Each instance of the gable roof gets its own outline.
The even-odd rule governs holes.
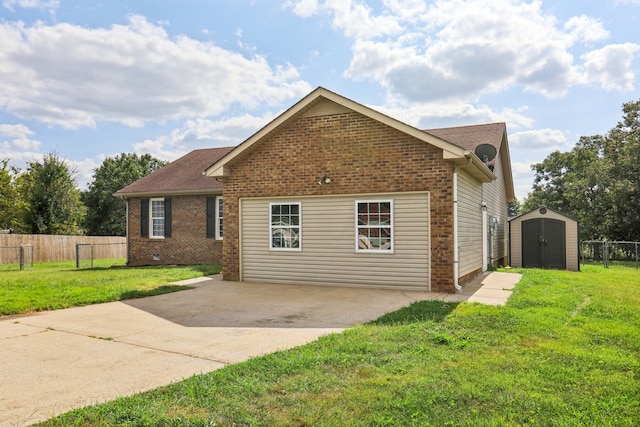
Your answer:
[[[503,174],[508,201],[515,201],[515,192],[513,180],[510,156],[508,145],[506,125],[503,121],[498,123],[482,124],[454,127],[434,129],[428,129],[424,131],[454,144],[474,153],[476,148],[481,145],[486,144],[493,146],[496,150],[496,155],[494,159],[490,160],[487,164],[491,170],[494,170],[495,164],[498,159],[502,159]]]
[[[577,218],[571,215],[569,215],[558,210],[554,209],[542,204],[535,208],[528,211],[515,216],[508,219],[508,223],[509,222],[520,219],[533,213],[543,208],[556,214],[576,222],[578,222]]]
[[[223,191],[221,183],[204,175],[204,171],[230,151],[234,147],[224,147],[222,148],[196,149],[146,176],[114,193],[115,196],[124,198],[133,197],[198,194],[209,194]]]
[[[424,131],[456,145],[470,151],[474,151],[479,145],[487,144],[493,146],[498,153],[502,142],[503,136],[506,132],[506,127],[505,123],[491,123],[489,124],[483,124],[433,129],[426,129]]]
[[[443,158],[458,164],[472,163],[467,169],[475,178],[482,182],[488,182],[496,179],[496,175],[471,151],[435,135],[416,128],[342,96],[321,87],[320,86],[276,118],[209,167],[205,172],[208,177],[223,177],[229,174],[227,166],[231,161],[264,137],[282,125],[293,119],[298,118],[315,106],[326,100],[380,122],[443,150]]]

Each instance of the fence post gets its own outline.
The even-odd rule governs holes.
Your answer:
[[[638,253],[638,242],[635,242],[635,252],[636,268],[638,271],[639,266]]]
[[[75,247],[76,251],[76,268],[80,268],[80,264],[79,259],[80,261],[79,254],[79,250],[80,244],[76,243]]]
[[[20,270],[24,270],[24,246],[21,245],[19,248],[19,256]]]

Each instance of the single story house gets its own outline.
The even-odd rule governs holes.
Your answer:
[[[492,265],[508,264],[508,238],[507,203],[515,199],[505,123],[499,123],[421,130],[320,87],[305,97],[238,146],[196,150],[115,193],[127,202],[128,265],[148,265],[222,262],[224,280],[372,287],[452,292]]]
[[[507,204],[515,199],[506,128],[504,123],[421,130],[323,88],[319,87],[243,142],[207,165],[203,162],[189,166],[193,171],[201,167],[214,186],[221,182],[224,204],[223,279],[228,280],[367,287],[451,292],[492,265],[507,265],[508,243]],[[130,263],[147,262],[171,240],[178,239],[185,245],[194,237],[192,227],[178,231],[176,221],[179,209],[176,196],[173,201],[173,227],[171,238],[157,239],[139,232],[140,215],[149,215],[149,228],[154,219],[153,208],[146,211],[137,196],[129,205]],[[183,218],[200,216],[198,224],[205,221],[203,198],[197,205],[188,204],[191,210]],[[190,252],[195,258],[169,257],[175,262],[196,262],[212,256],[201,254],[199,248]],[[148,191],[149,202],[168,195]],[[131,190],[124,189],[117,193],[133,195]]]
[[[222,208],[222,184],[218,181],[203,175],[203,171],[230,151],[232,147],[195,150],[118,191],[114,195],[125,200],[127,208],[127,266],[187,264],[222,264],[223,213]]]

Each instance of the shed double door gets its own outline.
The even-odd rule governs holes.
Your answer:
[[[546,218],[538,218],[522,221],[522,265],[526,268],[535,268],[566,269],[566,229],[564,221]]]

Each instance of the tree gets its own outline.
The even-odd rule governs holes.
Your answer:
[[[130,153],[123,153],[114,157],[106,158],[100,166],[94,170],[93,180],[89,185],[87,191],[83,193],[82,199],[87,209],[87,214],[85,222],[86,233],[90,235],[105,235],[124,236],[126,232],[126,210],[124,201],[113,196],[115,192],[165,165],[167,163],[147,154],[139,155]]]
[[[521,212],[522,206],[519,200],[518,201],[517,199],[513,201],[508,203],[508,217],[511,218],[518,216]]]
[[[528,196],[524,205],[525,210],[531,210],[543,204],[574,217],[580,222],[581,239],[640,240],[640,157],[640,101],[624,104],[623,109],[625,116],[608,134],[582,137],[571,151],[565,153],[553,152],[540,163],[532,166],[536,172],[532,191]]]
[[[42,162],[30,162],[21,185],[28,202],[28,209],[25,216],[25,224],[28,232],[35,234],[67,234],[71,235],[80,234],[80,226],[85,213],[85,209],[80,199],[80,192],[76,186],[75,177],[76,171],[68,166],[66,162],[54,153],[50,153],[44,156]]]
[[[14,232],[20,232],[24,231],[24,214],[27,205],[24,199],[23,194],[20,190],[18,177],[19,175],[19,170],[13,166],[9,166],[9,159],[0,159],[0,229],[4,230],[8,229]]]

